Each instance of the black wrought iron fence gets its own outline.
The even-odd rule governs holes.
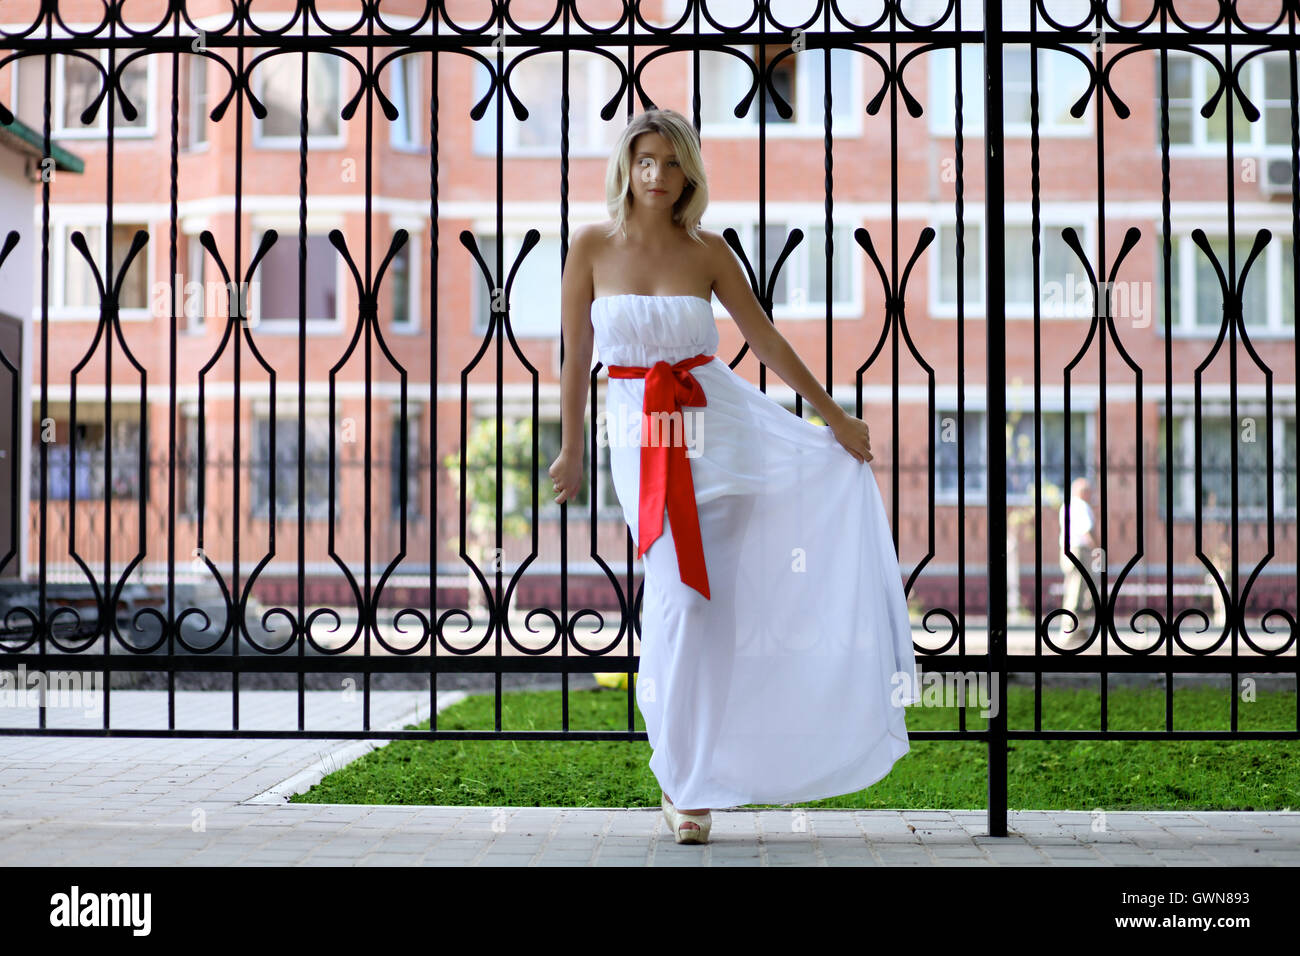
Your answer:
[[[0,288],[17,316],[0,330],[2,573],[6,575],[0,667],[231,672],[233,729],[154,728],[96,728],[6,727],[4,733],[640,740],[632,722],[615,732],[570,727],[570,675],[635,669],[640,589],[629,538],[602,479],[557,516],[538,497],[543,409],[558,394],[559,343],[531,323],[566,255],[575,203],[604,204],[574,170],[602,167],[612,131],[639,107],[679,105],[722,161],[749,170],[721,191],[727,235],[777,324],[823,350],[825,384],[869,419],[925,672],[983,673],[1000,701],[1011,674],[1097,674],[1103,690],[1098,730],[1011,726],[1004,707],[977,729],[959,707],[953,728],[916,737],[988,743],[990,834],[1005,835],[1007,748],[1012,739],[1297,738],[1300,728],[1243,731],[1233,693],[1230,731],[1175,731],[1172,692],[1161,732],[1110,730],[1104,690],[1114,674],[1300,676],[1296,636],[1296,301],[1300,229],[1297,2],[1234,3],[904,0],[623,3],[598,22],[578,4],[502,2],[468,16],[439,4],[226,6],[174,1],[156,23],[124,18],[124,6],[45,2],[0,26],[0,136],[28,162],[37,228],[18,209],[0,254]],[[237,699],[241,675],[331,673],[363,672],[363,726],[345,732],[305,726],[276,731],[240,728]],[[390,732],[370,727],[370,676],[394,671],[429,675],[431,730]],[[559,729],[514,731],[500,725],[503,674],[557,674],[566,701]],[[497,726],[489,731],[440,730],[435,712],[440,675],[494,673]],[[1063,582],[1073,572],[1096,610],[1078,647],[1057,644]],[[1061,528],[1078,477],[1091,481],[1092,547],[1062,557]],[[541,189],[560,200],[553,235],[508,214]],[[212,615],[184,603],[193,579],[216,589]],[[181,279],[224,290],[206,306],[185,300]],[[81,184],[70,186],[68,150],[85,154]],[[588,474],[602,474],[593,427]],[[160,296],[147,282],[166,263]]]

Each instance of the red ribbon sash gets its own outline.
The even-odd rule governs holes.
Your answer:
[[[645,378],[640,459],[639,541],[637,556],[641,557],[662,533],[665,509],[672,524],[681,580],[708,598],[710,594],[689,459],[686,454],[684,422],[681,418],[681,406],[703,406],[707,404],[704,389],[688,370],[713,360],[713,355],[698,354],[673,364],[661,360],[649,367],[609,365],[608,373],[611,378]],[[670,423],[669,434],[673,436],[672,422],[682,421],[681,441],[651,442],[652,428],[660,421]]]

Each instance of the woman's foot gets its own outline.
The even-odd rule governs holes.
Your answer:
[[[674,805],[674,809],[679,813],[686,815],[695,815],[702,816],[710,813],[709,809],[704,809],[688,810],[679,808]],[[688,821],[681,824],[681,828],[698,830],[700,825]],[[662,791],[661,792],[670,805],[673,803],[666,793]]]
[[[679,811],[671,802],[665,793],[661,792],[661,807],[665,818],[677,844],[707,844],[712,822],[709,811]],[[695,820],[688,819],[693,816]]]

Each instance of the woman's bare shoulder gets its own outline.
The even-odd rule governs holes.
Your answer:
[[[569,244],[569,256],[577,256],[578,260],[593,265],[610,248],[612,241],[608,234],[608,229],[613,223],[607,222],[582,224],[574,230]]]
[[[704,243],[710,255],[718,255],[728,248],[727,244],[723,236],[719,233],[701,228],[696,231]]]
[[[613,223],[610,219],[602,222],[588,223],[581,226],[575,231],[574,238],[575,243],[580,240],[591,243],[594,247],[600,247],[611,241],[610,233],[613,227]]]
[[[569,242],[568,257],[589,264],[593,263],[597,259],[607,246],[607,238],[605,234],[605,223],[589,223],[577,227],[573,232]]]
[[[604,231],[605,223],[589,223],[578,226],[574,229],[569,242],[564,269],[565,277],[583,279],[582,284],[588,291],[592,288],[597,265],[603,258],[608,245],[608,241]]]
[[[734,258],[724,237],[720,233],[700,228],[698,234],[705,246],[704,258],[707,263],[707,267],[715,282],[718,276],[723,273],[729,263],[728,258]]]

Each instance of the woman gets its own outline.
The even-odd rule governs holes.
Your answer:
[[[649,110],[632,119],[610,157],[605,184],[611,221],[576,230],[561,281],[564,342],[562,451],[550,468],[558,503],[573,498],[583,480],[583,422],[593,343],[609,370],[605,419],[613,484],[645,568],[637,700],[653,752],[650,765],[662,787],[661,807],[677,842],[707,843],[713,807],[806,801],[858,790],[878,781],[909,748],[902,707],[918,699],[909,618],[886,516],[872,472],[868,425],[840,409],[768,319],[722,237],[698,227],[709,198],[696,130],[675,110]],[[815,406],[829,427],[801,420],[732,371],[715,353],[719,339],[710,301],[716,294],[758,357]]]

